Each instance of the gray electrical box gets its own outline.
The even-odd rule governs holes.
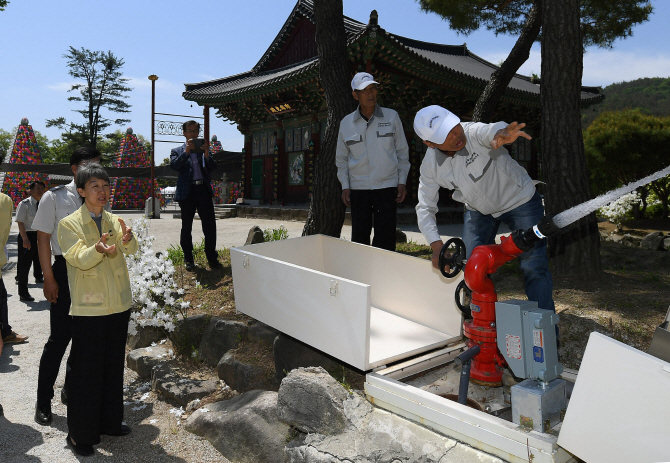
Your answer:
[[[556,379],[548,383],[543,383],[530,378],[511,387],[512,415],[512,421],[520,426],[540,432],[545,432],[561,422],[567,406],[566,383],[564,379]]]
[[[563,367],[558,361],[555,326],[558,324],[559,316],[552,311],[540,309],[535,301],[509,300],[501,302],[496,302],[496,319],[497,341],[498,347],[515,376],[534,379],[547,383],[557,378],[563,371]]]

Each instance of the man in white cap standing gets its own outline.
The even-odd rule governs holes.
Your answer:
[[[468,258],[476,246],[493,244],[500,223],[506,224],[511,230],[526,229],[536,225],[545,215],[540,196],[535,187],[536,183],[518,163],[510,157],[503,145],[514,142],[518,137],[532,138],[521,130],[525,124],[499,122],[491,124],[466,122],[462,124],[458,117],[444,108],[434,105],[422,109],[417,113],[414,122],[414,130],[429,148],[420,168],[419,202],[416,208],[419,228],[431,246],[433,266],[438,269],[438,257],[443,244],[437,229],[435,217],[437,206],[439,188],[444,187],[453,190],[453,199],[465,204],[463,236]],[[540,240],[531,250],[519,256],[520,266],[523,272],[526,291],[529,300],[538,302],[539,308],[555,311],[552,295],[553,282],[548,268],[547,245],[546,240]]]
[[[351,207],[352,227],[351,241],[369,245],[373,222],[374,230],[373,246],[395,251],[396,205],[404,200],[406,195],[406,181],[409,170],[409,150],[400,119],[396,111],[377,105],[377,83],[369,73],[361,72],[355,75],[351,83],[353,98],[359,102],[359,107],[352,113],[344,117],[340,125],[336,155],[336,163],[338,170],[338,178],[342,185],[342,199],[346,206]]]

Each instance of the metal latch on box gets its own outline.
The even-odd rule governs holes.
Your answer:
[[[249,257],[246,253],[243,258],[243,267],[246,268],[249,266]]]
[[[330,295],[333,296],[337,296],[338,292],[338,282],[334,280],[330,280]]]

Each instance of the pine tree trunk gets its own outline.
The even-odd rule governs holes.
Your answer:
[[[537,0],[531,9],[523,29],[512,50],[499,69],[493,72],[487,85],[477,101],[473,114],[472,120],[476,122],[481,122],[490,123],[496,108],[501,98],[515,74],[521,66],[529,58],[530,50],[540,31],[542,23],[542,5],[541,0]]]
[[[346,208],[341,199],[342,188],[337,176],[337,169],[335,163],[335,155],[340,122],[342,118],[354,110],[355,106],[350,87],[351,75],[346,44],[346,37],[343,19],[343,0],[314,0],[314,12],[316,27],[316,40],[320,66],[319,77],[328,107],[328,116],[327,127],[321,141],[320,150],[314,161],[313,187],[307,220],[302,235],[323,234],[339,238],[344,221]]]
[[[541,149],[542,167],[547,184],[546,208],[549,213],[557,213],[591,199],[581,127],[580,106],[581,84],[583,65],[583,52],[580,34],[580,0],[575,0],[544,1],[542,6],[543,26],[541,69],[541,100],[542,108]],[[565,228],[565,232],[549,239],[549,251],[552,272],[557,275],[578,274],[593,274],[601,271],[600,250],[600,241],[595,212]]]

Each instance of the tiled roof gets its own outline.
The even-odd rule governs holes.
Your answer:
[[[191,101],[229,96],[263,87],[271,86],[280,81],[284,81],[292,77],[300,75],[310,70],[318,70],[318,58],[315,57],[305,61],[279,69],[274,69],[270,71],[255,73],[251,71],[233,76],[196,84],[186,84],[186,90],[183,94],[184,98]]]
[[[314,13],[314,6],[312,0],[299,0],[279,32],[273,41],[259,61],[251,71],[257,72],[261,71],[264,65],[268,63],[275,54],[280,51],[284,39],[289,34],[299,18],[303,17],[315,24]],[[349,43],[365,31],[366,25],[348,17],[344,16],[344,22],[345,32]]]
[[[279,69],[260,71],[279,50],[285,37],[289,33],[299,17],[304,17],[313,22],[313,0],[299,0],[280,32],[261,59],[252,70],[241,74],[211,81],[194,84],[185,84],[186,90],[183,95],[186,100],[195,101],[209,100],[228,97],[272,86],[279,82],[293,79],[299,82],[305,79],[305,74],[312,70],[315,76],[318,71],[318,57]],[[491,74],[499,67],[468,51],[466,45],[447,45],[424,42],[392,34],[381,28],[377,28],[376,33],[382,34],[384,38],[418,59],[428,61],[433,65],[452,73],[479,81],[483,87],[490,80]],[[507,87],[514,93],[524,94],[533,98],[539,97],[540,86],[527,77],[516,74]],[[350,45],[368,30],[368,26],[345,16],[345,27]],[[581,100],[585,102],[602,99],[596,88],[584,88],[581,95]]]

